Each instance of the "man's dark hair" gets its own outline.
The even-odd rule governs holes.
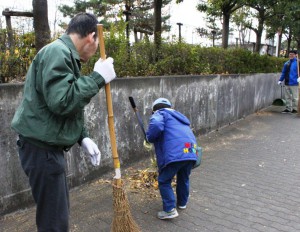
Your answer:
[[[170,108],[170,106],[166,104],[162,103],[158,103],[160,104],[156,104],[153,108],[153,112],[164,108]]]
[[[289,53],[292,53],[297,54],[297,50],[290,50]]]
[[[89,34],[95,32],[95,34],[94,38],[97,38],[97,26],[98,22],[96,17],[94,15],[87,13],[79,13],[73,17],[71,20],[66,31],[67,34],[75,33],[79,35],[82,38],[86,37]]]

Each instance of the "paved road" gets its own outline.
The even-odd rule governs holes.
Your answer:
[[[135,220],[145,232],[176,232],[203,231],[224,232],[228,231],[257,232],[271,232],[275,231],[286,232],[300,231],[300,116],[279,114],[281,108],[271,107],[265,110],[241,120],[218,131],[199,138],[204,149],[203,162],[199,168],[194,170],[191,176],[191,195],[187,210],[179,211],[179,217],[169,221],[162,221],[156,218],[157,211],[161,210],[161,201],[157,191],[135,190],[131,188],[129,178],[134,170],[146,168],[148,160],[136,164],[132,167],[123,171],[127,176],[127,195],[129,199],[132,213]],[[71,190],[71,231],[89,232],[110,231],[110,226],[112,219],[112,188],[109,182],[111,174],[92,183]],[[24,232],[35,231],[34,220],[35,208],[30,208],[6,216],[0,220],[0,230],[7,232],[20,231]]]

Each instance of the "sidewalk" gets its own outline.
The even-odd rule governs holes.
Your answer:
[[[288,114],[281,114],[282,107],[271,107],[265,110],[241,120],[218,131],[199,138],[203,149],[203,160],[201,166],[193,171],[191,177],[190,198],[187,210],[179,210],[179,217],[168,221],[163,221],[156,218],[157,211],[162,210],[160,197],[158,191],[136,190],[130,187],[129,174],[135,170],[147,167],[149,159],[136,164],[132,167],[122,171],[127,185],[126,191],[134,218],[144,232],[174,232],[205,231],[222,232],[231,231],[254,232],[258,231],[265,232],[272,231],[289,232],[300,231],[300,117]],[[112,180],[112,172],[106,176],[89,184],[71,190],[71,232],[109,232],[113,215],[111,178]],[[16,212],[0,219],[0,232],[29,232],[36,231],[34,219],[35,209],[33,207],[26,210]]]

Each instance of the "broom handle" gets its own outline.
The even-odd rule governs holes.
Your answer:
[[[299,76],[299,62],[298,53],[296,59],[297,57],[297,72],[298,76],[297,79]]]
[[[298,107],[297,109],[298,113],[298,117],[300,114],[300,83],[298,83]],[[297,53],[297,75],[298,73],[297,80],[300,76],[299,75],[299,58]]]
[[[106,99],[108,115],[108,120],[109,130],[111,145],[113,160],[114,166],[116,173],[116,179],[120,179],[121,178],[120,169],[120,163],[117,151],[116,137],[115,132],[114,126],[113,111],[112,100],[111,96],[110,83],[106,83],[105,86]],[[102,23],[97,25],[100,50],[100,56],[103,60],[106,59],[105,48],[103,33],[103,27]]]

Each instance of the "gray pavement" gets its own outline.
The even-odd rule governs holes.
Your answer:
[[[208,231],[219,232],[234,231],[289,232],[300,231],[300,116],[279,114],[281,107],[271,107],[207,135],[199,137],[204,152],[201,166],[193,171],[191,177],[190,199],[187,209],[179,211],[179,217],[168,221],[162,221],[156,218],[157,211],[161,210],[161,200],[157,190],[149,191],[130,188],[130,172],[147,167],[149,159],[142,161],[123,171],[124,179],[133,217],[143,231],[167,232]],[[113,215],[111,178],[112,172],[100,179],[86,185],[71,190],[71,231],[95,232],[100,231],[109,231]],[[19,231],[26,232],[36,231],[34,219],[35,207],[6,215],[0,219],[0,231],[7,232]]]

